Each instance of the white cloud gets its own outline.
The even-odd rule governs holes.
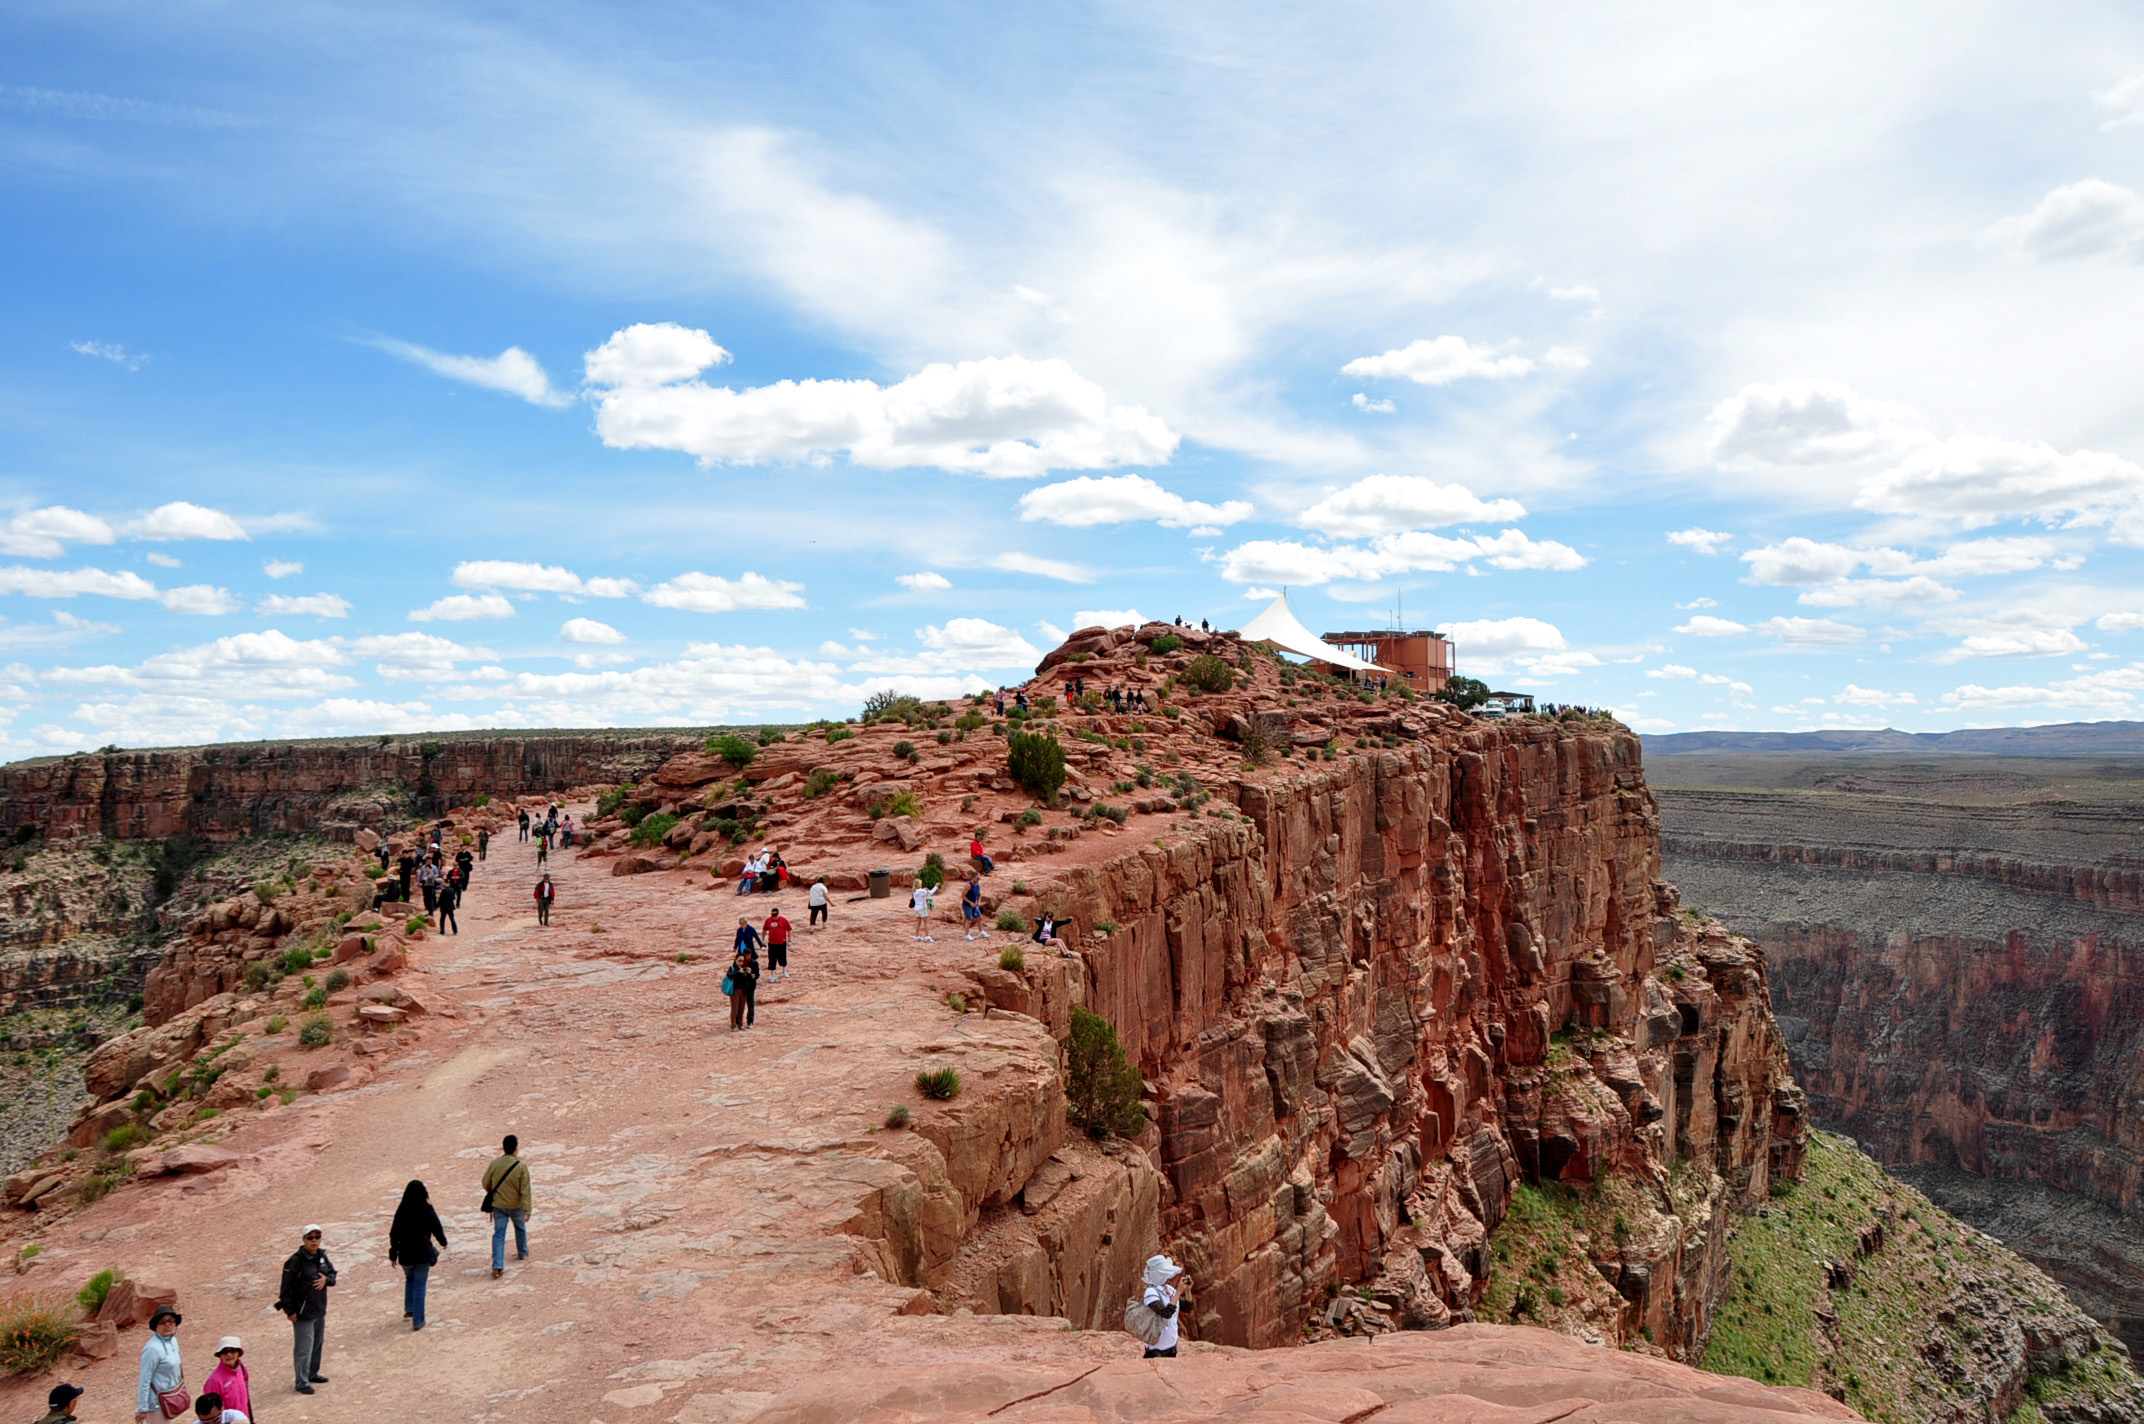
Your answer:
[[[1946,663],[1975,658],[2051,656],[2083,653],[2090,646],[2068,628],[2019,626],[2005,624],[1968,634],[1954,647],[1938,655],[1936,661]]]
[[[1601,300],[1601,295],[1597,289],[1589,285],[1575,284],[1568,286],[1547,288],[1546,293],[1552,300],[1598,304]]]
[[[502,588],[561,593],[579,593],[583,591],[582,581],[577,575],[561,567],[514,561],[483,560],[459,563],[456,567],[451,580],[456,586],[468,588]]]
[[[1081,610],[1074,613],[1074,629],[1098,626],[1107,628],[1126,626],[1137,626],[1149,621],[1135,609],[1117,610]]]
[[[494,358],[451,355],[403,341],[383,338],[373,343],[381,349],[450,379],[512,395],[539,406],[561,407],[571,403],[572,397],[555,389],[535,357],[518,346],[511,346]]]
[[[228,514],[183,501],[176,501],[162,505],[128,524],[122,532],[129,538],[156,541],[174,541],[196,539],[227,541],[249,539],[248,534],[238,521]]]
[[[1168,528],[1230,525],[1252,516],[1255,508],[1249,502],[1232,500],[1216,505],[1185,499],[1143,475],[1132,474],[1119,476],[1083,476],[1030,490],[1018,501],[1022,520],[1040,520],[1068,527],[1081,527],[1150,520]]]
[[[1509,498],[1483,501],[1459,483],[1441,484],[1425,477],[1375,474],[1332,492],[1297,515],[1297,523],[1333,538],[1354,538],[1462,523],[1517,520],[1526,517],[1524,506]]]
[[[478,595],[460,594],[442,597],[426,608],[412,611],[407,616],[410,621],[465,621],[514,617],[515,612],[512,602],[501,593],[487,592]]]
[[[128,352],[122,344],[97,342],[92,340],[80,340],[69,342],[71,349],[80,354],[111,362],[132,371],[137,370],[151,359],[148,355]]]
[[[1717,600],[1709,597],[1701,596],[1687,602],[1677,603],[1674,607],[1679,611],[1717,607]]]
[[[1885,708],[1895,705],[1917,705],[1917,699],[1913,694],[1902,692],[1896,693],[1864,688],[1850,683],[1831,701],[1840,705]]]
[[[38,598],[68,598],[84,594],[128,600],[154,600],[160,597],[156,586],[130,570],[113,573],[98,569],[52,570],[14,566],[0,569],[0,594],[19,593]]]
[[[263,562],[263,571],[270,579],[281,579],[302,573],[305,567],[302,562],[276,559],[270,559]],[[151,555],[151,559],[157,559],[158,555]]]
[[[159,551],[149,551],[143,555],[145,561],[156,567],[168,569],[174,569],[182,567],[182,561],[172,556]]]
[[[1712,531],[1697,526],[1687,529],[1669,532],[1666,537],[1671,544],[1692,549],[1698,553],[1710,556],[1720,553],[1724,545],[1736,537],[1731,533]]]
[[[111,544],[115,539],[111,528],[103,519],[63,506],[49,506],[17,515],[0,524],[0,552],[18,557],[45,558],[57,557],[64,552],[63,543]]]
[[[1352,405],[1357,409],[1369,414],[1390,414],[1395,412],[1396,406],[1392,400],[1388,399],[1371,400],[1365,393],[1357,392],[1351,398]]]
[[[1855,506],[1882,513],[1950,516],[1973,528],[2018,515],[2052,521],[2059,515],[2072,514],[2076,523],[2100,523],[2144,501],[2144,467],[2117,455],[2082,450],[2064,454],[2043,442],[1998,440],[1963,434],[1914,448],[1893,467],[1864,479]]]
[[[1010,356],[931,365],[891,387],[868,380],[789,380],[742,390],[709,386],[684,368],[714,347],[712,341],[685,351],[672,336],[661,360],[593,358],[612,349],[609,342],[590,358],[599,437],[613,448],[673,449],[697,456],[703,465],[817,461],[844,453],[853,465],[879,469],[933,467],[1003,477],[1032,477],[1057,469],[1163,463],[1176,450],[1178,436],[1143,407],[1110,404],[1103,390],[1063,361]]]
[[[1573,348],[1561,346],[1552,346],[1544,353],[1542,365],[1549,370],[1571,372],[1589,368],[1592,362],[1585,354]]]
[[[1084,584],[1094,582],[1097,576],[1093,571],[1074,563],[1018,552],[995,555],[987,561],[989,567],[1009,572],[1029,574],[1065,582]]]
[[[769,579],[754,572],[744,572],[736,581],[695,571],[681,574],[643,593],[642,601],[658,606],[705,613],[720,613],[741,610],[797,609],[806,607],[802,584]]]
[[[1403,378],[1425,385],[1440,386],[1471,378],[1496,380],[1526,376],[1537,369],[1535,361],[1521,355],[1497,353],[1497,348],[1472,344],[1458,335],[1446,335],[1431,339],[1419,339],[1404,347],[1348,361],[1341,369],[1343,374],[1371,379]]]
[[[925,591],[940,590],[952,587],[951,581],[933,570],[911,574],[897,575],[894,581],[899,585],[912,591]]]
[[[482,660],[494,656],[488,650],[465,646],[443,637],[426,633],[407,632],[387,635],[369,635],[336,642],[361,658],[377,659],[376,672],[391,680],[442,680],[455,676],[457,662]]]
[[[1696,669],[1685,665],[1667,664],[1660,668],[1646,671],[1647,678],[1667,680],[1693,679],[1699,676]]]
[[[1448,625],[1446,631],[1454,646],[1454,658],[1459,670],[1473,674],[1499,674],[1514,666],[1530,670],[1545,666],[1550,670],[1542,675],[1553,676],[1572,667],[1566,639],[1556,626],[1527,616],[1504,619],[1462,621]],[[1590,661],[1591,655],[1576,655]]]
[[[1959,591],[1925,576],[1895,581],[1863,579],[1845,579],[1808,590],[1798,596],[1797,602],[1810,606],[1834,608],[1919,602],[1953,601],[1960,597]]]
[[[711,366],[728,363],[733,357],[703,330],[685,328],[676,323],[638,323],[618,331],[584,357],[585,380],[591,385],[616,388],[651,388],[687,380]]]
[[[428,704],[420,701],[393,703],[372,699],[328,698],[310,707],[292,709],[279,716],[279,730],[290,736],[330,736],[382,732],[402,732],[442,729],[442,721]]]
[[[1689,622],[1674,629],[1675,633],[1703,637],[1719,637],[1746,633],[1750,630],[1745,624],[1732,620],[1709,615],[1700,614],[1692,617]]]
[[[296,640],[277,630],[226,636],[205,644],[155,655],[132,668],[112,666],[49,669],[44,680],[59,685],[131,690],[163,697],[198,699],[218,708],[217,721],[231,703],[245,699],[313,696],[354,686],[354,680],[335,670],[347,664],[349,656],[333,642]]]
[[[1751,567],[1751,582],[1773,585],[1797,585],[1826,583],[1845,578],[1865,561],[1863,552],[1839,545],[1819,542],[1798,536],[1747,552],[1740,558]]]
[[[1768,633],[1790,646],[1830,646],[1850,644],[1865,638],[1865,629],[1827,619],[1814,619],[1798,617],[1775,617],[1755,626],[1759,631]]]
[[[2144,69],[2127,76],[2105,90],[2093,91],[2092,98],[2106,116],[2101,129],[2112,129],[2135,123],[2144,123]]]
[[[1035,626],[1053,646],[1064,642],[1068,635],[1068,631],[1044,620],[1037,620]]]
[[[2103,631],[2112,632],[2125,632],[2144,627],[2144,612],[2130,611],[2121,611],[2101,616],[2094,625]]]
[[[1244,596],[1247,601],[1268,601],[1278,596],[1280,591],[1270,588],[1255,585],[1244,590]]]
[[[2126,261],[2144,260],[2144,197],[2121,185],[2097,179],[2086,179],[2051,190],[2029,214],[2004,219],[1990,230],[1991,237],[2018,254],[2044,260],[2107,256]]]
[[[625,598],[639,592],[640,585],[632,579],[608,577],[595,577],[584,580],[579,591],[581,595],[600,598]]]
[[[330,592],[307,596],[270,595],[255,605],[256,612],[276,616],[310,616],[323,619],[337,619],[346,617],[353,606],[345,599]]]
[[[1218,556],[1222,577],[1231,582],[1312,586],[1336,580],[1376,581],[1382,577],[1420,571],[1449,571],[1481,560],[1501,569],[1575,570],[1587,562],[1575,549],[1554,541],[1534,541],[1519,530],[1507,529],[1494,536],[1447,537],[1420,531],[1379,537],[1368,545],[1316,546],[1288,540],[1253,540]]]
[[[2132,666],[2061,681],[2042,686],[2011,686],[1991,688],[1969,683],[1943,695],[1943,703],[1964,710],[1997,711],[2032,706],[2044,706],[2120,716],[2132,715],[2136,710],[2140,693],[2144,693],[2144,669]]]
[[[598,645],[622,643],[628,640],[627,635],[608,624],[582,617],[576,617],[565,622],[561,627],[559,635],[560,641],[569,643]]]
[[[1920,435],[1919,416],[1909,408],[1865,399],[1837,380],[1796,378],[1773,383],[1753,383],[1716,405],[1707,419],[1714,429],[1709,451],[1714,462],[1731,468],[1806,465],[1859,460],[1900,448]]]
[[[933,654],[942,655],[942,660],[960,667],[995,668],[1032,665],[1042,654],[1012,629],[978,618],[954,618],[942,627],[929,626],[916,630],[917,640]]]

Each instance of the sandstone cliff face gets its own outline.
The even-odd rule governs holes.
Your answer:
[[[572,787],[633,779],[681,748],[700,746],[705,732],[454,736],[372,742],[286,742],[80,755],[0,766],[0,827],[37,826],[49,841],[90,832],[127,840],[190,834],[220,841],[271,830],[346,838],[363,826],[484,795],[558,794]]]

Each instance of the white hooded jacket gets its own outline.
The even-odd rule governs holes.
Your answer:
[[[1180,1316],[1176,1309],[1179,1295],[1175,1282],[1182,1274],[1182,1268],[1165,1255],[1157,1254],[1146,1261],[1142,1276],[1146,1288],[1142,1297],[1144,1305],[1169,1312],[1162,1333],[1151,1348],[1158,1351],[1169,1351],[1178,1345],[1180,1330]]]

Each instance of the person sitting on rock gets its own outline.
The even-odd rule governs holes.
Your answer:
[[[1043,946],[1062,949],[1063,945],[1058,935],[1059,922],[1052,914],[1046,913],[1037,920],[1032,937],[1033,942]]]
[[[994,871],[994,861],[986,852],[983,845],[983,829],[977,828],[972,835],[969,850],[969,857],[971,862],[981,874],[988,875]]]

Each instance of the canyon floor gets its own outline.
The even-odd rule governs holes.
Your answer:
[[[943,995],[961,967],[994,961],[1003,937],[972,945],[949,923],[920,945],[903,902],[836,897],[830,928],[797,934],[793,979],[764,985],[757,1028],[732,1033],[718,983],[737,914],[768,910],[691,870],[613,878],[609,862],[553,856],[559,906],[548,929],[532,916],[533,849],[507,838],[478,870],[456,935],[422,940],[401,980],[431,1009],[406,1030],[416,1041],[378,1063],[357,1057],[355,1083],[252,1115],[223,1141],[243,1159],[221,1172],[130,1183],[51,1229],[23,1285],[67,1288],[112,1263],[139,1281],[179,1289],[189,1383],[197,1384],[219,1335],[241,1334],[267,1419],[329,1422],[419,1411],[430,1418],[715,1421],[858,1418],[1176,1418],[1723,1421],[1852,1415],[1817,1394],[1773,1390],[1528,1329],[1473,1326],[1257,1353],[1195,1344],[1176,1362],[1141,1362],[1129,1337],[1021,1315],[909,1314],[920,1294],[874,1275],[848,1226],[888,1174],[888,1107],[990,1123],[991,1084],[1029,1072],[1049,1043],[1040,1025],[1016,1016],[953,1012]],[[290,1392],[287,1324],[271,1310],[279,1267],[307,1222],[320,1222],[341,1276],[331,1298],[324,1385],[310,1398]],[[427,1181],[453,1244],[432,1277],[427,1330],[413,1334],[400,1314],[401,1276],[385,1262],[385,1230],[405,1181]],[[478,1178],[505,1131],[518,1131],[535,1180],[530,1259],[491,1279]],[[122,1418],[131,1405],[138,1328],[113,1358],[70,1373],[89,1390],[85,1417]],[[919,1062],[956,1064],[971,1087],[951,1104],[926,1104],[912,1082]],[[0,1385],[3,1405],[28,1418],[48,1379]],[[343,1053],[300,1050],[283,1035],[286,1080]],[[801,923],[802,895],[782,899]]]

